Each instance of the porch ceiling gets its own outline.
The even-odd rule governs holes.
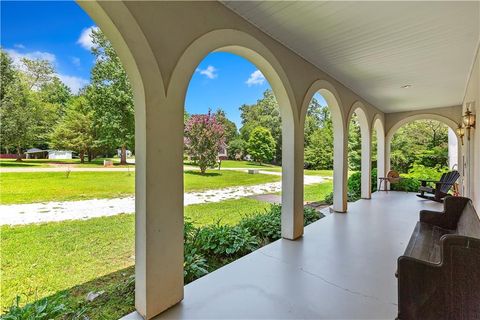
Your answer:
[[[331,2],[223,1],[226,6],[259,28],[338,80],[384,112],[396,112],[457,105],[461,104],[479,40],[480,20],[480,2]],[[412,86],[407,89],[400,88],[407,84]]]

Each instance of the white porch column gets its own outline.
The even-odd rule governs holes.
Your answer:
[[[384,130],[377,130],[377,189],[379,185],[379,177],[385,177],[386,173],[385,166],[386,168],[386,152],[385,137],[383,131]]]
[[[138,312],[146,319],[150,319],[183,299],[183,163],[182,159],[183,151],[183,106],[169,102],[158,94],[159,90],[155,87],[155,83],[145,82],[145,86],[149,85],[151,90],[146,89],[145,99],[146,103],[145,114],[136,114],[136,196],[135,271],[136,275],[135,290],[135,305]]]
[[[367,127],[361,127],[361,199],[371,199],[371,130],[369,130],[367,123]]]
[[[348,133],[345,124],[336,126],[334,122],[334,153],[333,194],[333,210],[337,212],[347,212],[347,189],[348,167]],[[343,130],[340,132],[337,130]]]
[[[304,227],[303,222],[304,218],[303,205],[303,174],[304,156],[303,152],[304,142],[304,136],[303,127],[292,121],[282,121],[282,202],[281,227],[282,237],[288,239],[293,240],[302,236]]]

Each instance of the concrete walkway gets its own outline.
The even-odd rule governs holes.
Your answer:
[[[38,203],[26,204],[4,205],[0,205],[0,225],[16,225],[56,221],[87,219],[96,217],[117,215],[123,213],[130,213],[135,211],[135,201],[133,196],[129,197],[108,199],[96,199],[76,201]],[[281,191],[281,182],[276,182],[249,186],[241,186],[186,193],[184,195],[184,206],[196,204],[217,202],[262,194],[276,193]],[[305,185],[311,184],[320,183],[328,179],[320,176],[305,176]],[[278,171],[270,174],[281,175]]]

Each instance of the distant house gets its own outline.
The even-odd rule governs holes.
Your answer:
[[[72,159],[73,155],[73,151],[63,150],[43,150],[36,148],[30,148],[32,149],[28,149],[25,153],[27,159]]]
[[[132,156],[132,152],[130,150],[126,150],[126,157],[128,158]],[[121,154],[122,150],[120,149],[115,150],[117,151],[117,156],[120,157],[121,157]]]
[[[48,150],[48,158],[51,159],[72,159],[73,157],[73,152],[68,150]]]
[[[30,149],[29,149],[25,152],[26,158],[27,159],[48,159],[48,150],[43,150],[36,148],[32,148]]]
[[[219,148],[218,153],[218,159],[221,160],[227,160],[228,158],[227,149],[227,145],[224,143],[222,143]]]

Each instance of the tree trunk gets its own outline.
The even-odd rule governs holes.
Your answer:
[[[89,163],[91,162],[93,157],[92,155],[92,151],[90,150],[88,150],[87,153],[87,158]]]
[[[82,163],[82,165],[85,161],[84,162],[85,152],[84,153],[83,151],[79,153],[80,163]]]
[[[21,148],[19,147],[17,147],[17,156],[16,160],[17,162],[21,162],[22,160]]]
[[[120,165],[125,165],[127,164],[126,155],[126,146],[124,145],[122,145],[121,150],[121,154]]]

